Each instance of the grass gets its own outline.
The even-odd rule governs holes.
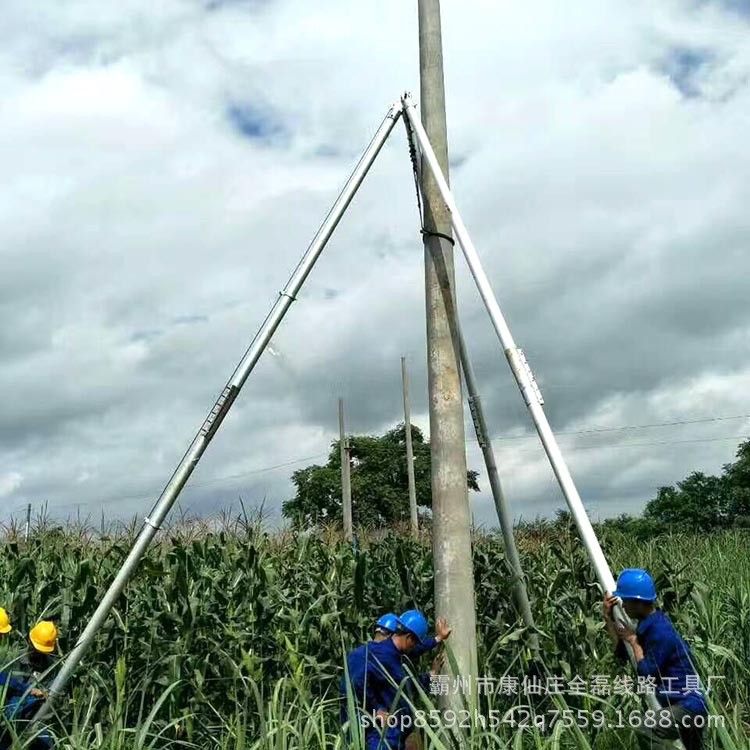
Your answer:
[[[342,674],[343,651],[366,639],[373,620],[384,611],[419,606],[432,615],[432,571],[428,535],[415,541],[397,532],[372,534],[355,553],[330,529],[316,535],[264,531],[259,523],[242,518],[208,523],[183,523],[164,534],[128,588],[74,681],[69,700],[62,700],[49,728],[66,749],[216,748],[222,750],[281,750],[348,747],[339,725],[338,684]],[[702,674],[723,676],[710,696],[727,721],[725,732],[711,731],[710,745],[730,750],[749,747],[747,729],[750,707],[750,532],[731,531],[705,535],[668,535],[640,543],[621,531],[604,531],[601,541],[613,567],[642,566],[654,572],[664,605],[693,647]],[[9,611],[16,630],[8,650],[23,650],[22,633],[42,617],[60,622],[62,651],[69,650],[128,550],[134,529],[55,528],[47,523],[36,529],[28,545],[8,528],[0,558],[0,601]],[[574,532],[563,523],[532,525],[519,530],[519,542],[544,655],[544,674],[587,677],[628,673],[615,662],[601,624],[600,595]],[[523,647],[524,631],[514,611],[501,538],[496,534],[476,533],[474,555],[481,674],[495,678],[521,676],[528,667]],[[623,729],[565,727],[559,723],[551,730],[512,726],[507,721],[491,728],[478,726],[458,733],[437,729],[427,731],[425,748],[632,748],[633,733]],[[575,697],[481,696],[479,708],[483,716],[507,717],[509,711],[600,710],[609,719],[638,706],[629,696],[597,696],[589,694]],[[416,708],[430,708],[430,695],[412,696]]]

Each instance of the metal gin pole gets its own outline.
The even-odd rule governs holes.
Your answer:
[[[402,113],[402,104],[396,103],[391,107],[290,279],[276,301],[250,346],[221,393],[147,518],[129,554],[73,649],[68,655],[50,688],[48,699],[32,720],[37,721],[49,713],[56,698],[62,693],[71,677],[93,642],[95,635],[106,620],[111,610],[193,471],[284,316],[303,284],[382,147]]]
[[[524,624],[528,630],[527,641],[533,659],[540,660],[539,640],[526,586],[526,582],[514,536],[512,517],[502,487],[493,449],[489,436],[474,371],[468,352],[462,330],[459,328],[459,339],[462,368],[467,389],[469,406],[478,442],[483,454],[489,481],[502,533],[507,560],[513,576],[513,588],[516,606]]]

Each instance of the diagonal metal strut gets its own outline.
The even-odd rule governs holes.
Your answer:
[[[108,617],[112,608],[143,557],[147,549],[231,407],[245,382],[255,366],[309,274],[402,113],[402,104],[398,102],[392,105],[292,275],[209,413],[147,518],[129,554],[74,647],[65,660],[50,688],[48,698],[33,719],[33,724],[48,715],[91,645],[97,633]]]
[[[593,566],[602,590],[610,593],[615,591],[616,583],[572,477],[544,411],[541,393],[523,351],[517,347],[482,265],[478,254],[459,212],[451,191],[442,172],[428,137],[416,112],[415,104],[408,93],[402,97],[404,114],[407,119],[451,216],[451,223],[468,265],[528,409]],[[661,708],[655,694],[647,694],[646,699],[650,707],[657,711]],[[621,621],[626,619],[621,607],[617,605],[614,616]],[[625,643],[631,663],[636,666],[631,647]]]

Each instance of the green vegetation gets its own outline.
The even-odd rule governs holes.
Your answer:
[[[60,701],[60,715],[49,724],[68,750],[182,747],[281,750],[345,747],[338,723],[337,692],[343,663],[342,650],[366,638],[375,615],[417,604],[432,615],[432,575],[429,539],[414,540],[393,531],[363,539],[358,552],[341,543],[334,531],[265,533],[259,525],[242,519],[222,524],[185,524],[167,533],[138,572],[73,683],[72,701]],[[712,695],[729,722],[723,740],[713,731],[710,740],[717,748],[749,747],[744,728],[750,709],[750,532],[738,529],[698,535],[668,534],[640,543],[617,529],[602,529],[602,542],[614,568],[636,564],[654,571],[664,604],[694,647],[702,674],[724,676]],[[16,628],[24,632],[40,617],[54,618],[61,624],[63,650],[69,650],[129,548],[133,529],[101,538],[84,529],[37,529],[28,546],[9,535],[0,558],[1,603],[7,607]],[[564,520],[523,527],[518,535],[548,673],[569,677],[628,673],[615,662],[601,623],[599,593],[577,537]],[[523,630],[511,606],[511,588],[499,535],[481,534],[475,538],[474,558],[482,675],[524,675]],[[634,739],[628,730],[579,730],[558,725],[551,734],[504,725],[493,732],[476,730],[463,742],[466,747],[632,748]],[[572,707],[603,708],[609,716],[636,708],[635,697],[566,697]],[[436,733],[428,747],[458,747],[447,733]],[[496,696],[483,702],[504,710],[520,699]],[[550,698],[539,698],[539,710],[551,708]]]
[[[354,522],[358,528],[392,524],[409,518],[407,471],[405,456],[405,425],[401,423],[381,436],[362,435],[350,437],[352,464],[351,477],[352,495],[357,498],[353,508]],[[306,529],[326,523],[342,521],[340,444],[338,440],[333,442],[327,463],[323,466],[312,465],[293,473],[292,479],[296,488],[296,496],[283,504],[283,513],[297,528]],[[431,470],[430,445],[419,428],[411,426],[417,503],[422,508],[431,508]],[[478,492],[477,471],[468,471],[467,478],[468,488]]]
[[[666,486],[658,489],[657,496],[648,503],[641,517],[635,518],[625,515],[608,523],[609,525],[632,531],[642,537],[672,531],[698,529],[716,529],[737,527],[750,528],[750,439],[739,445],[735,461],[724,466],[721,475],[717,476],[694,472],[674,486]]]

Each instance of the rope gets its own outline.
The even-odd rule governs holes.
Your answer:
[[[438,237],[448,241],[452,245],[456,245],[454,240],[451,236],[439,232],[435,232],[422,228],[420,231],[423,236],[429,236]]]
[[[412,166],[420,225],[421,232],[425,233],[424,225],[420,186],[420,169],[416,141],[408,117],[404,116],[403,121],[406,129],[409,152],[410,159]]]
[[[437,237],[445,240],[453,246],[455,243],[454,238],[449,235],[439,232],[432,231],[425,228],[424,221],[424,210],[421,195],[420,182],[421,184],[421,172],[418,149],[412,128],[408,118],[406,115],[403,119],[406,130],[409,149],[409,154],[412,166],[420,225],[420,235],[430,237]]]

